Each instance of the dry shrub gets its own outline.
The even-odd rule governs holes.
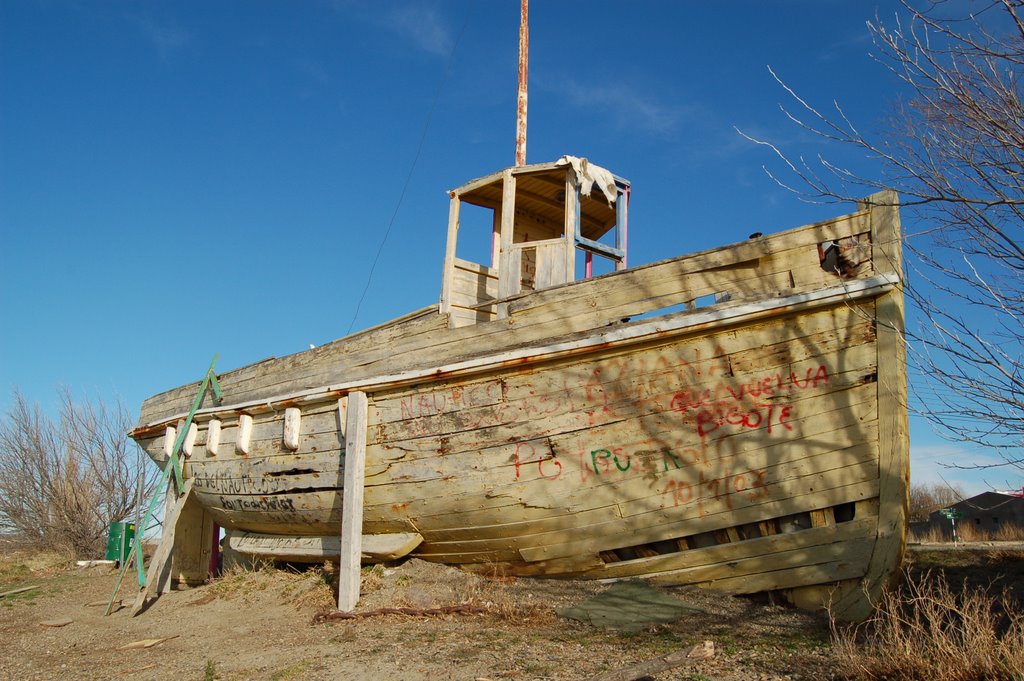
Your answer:
[[[927,572],[917,584],[907,579],[904,585],[883,595],[875,615],[867,623],[851,628],[833,627],[834,650],[844,678],[866,681],[901,679],[917,681],[1018,681],[1024,677],[1024,613],[1004,610],[1001,603],[1012,603],[1010,594],[1004,592],[1001,599],[993,597],[986,589],[971,590],[965,583],[959,592],[952,589],[943,577]]]
[[[360,593],[365,594],[372,593],[381,589],[384,583],[385,569],[383,565],[379,564],[374,564],[361,568],[360,581]],[[337,568],[332,562],[331,566],[333,575],[331,579],[333,584],[337,587],[338,578],[337,574]]]
[[[310,610],[317,611],[337,606],[337,596],[330,583],[330,575],[320,567],[314,567],[296,577],[289,586],[282,590],[282,595],[286,596],[295,609],[306,611]]]
[[[464,600],[462,604],[471,605],[479,605],[487,609],[488,613],[500,620],[515,624],[525,624],[536,625],[549,624],[556,619],[553,610],[544,604],[533,601],[528,597],[524,600],[515,598],[506,588],[490,588],[483,590],[479,596]]]
[[[534,625],[549,624],[556,619],[553,609],[543,603],[533,600],[532,594],[516,588],[517,581],[515,577],[508,576],[498,566],[494,566],[478,579],[469,583],[460,598],[461,604],[482,606],[492,615],[498,619],[515,624],[529,624]]]
[[[924,532],[910,531],[909,540],[924,543],[942,543],[950,541],[950,536],[940,528],[933,526],[929,526]]]
[[[967,542],[980,542],[991,541],[992,537],[987,530],[979,528],[971,523],[957,523],[957,535],[959,540]]]
[[[210,582],[209,590],[217,596],[229,599],[265,590],[273,578],[272,573],[276,572],[271,565],[262,563],[248,564],[234,564],[224,569],[218,577]]]
[[[155,487],[158,471],[125,435],[134,422],[122,404],[110,409],[102,401],[78,402],[67,389],[60,391],[60,406],[55,418],[46,414],[38,404],[32,405],[16,390],[13,395],[13,404],[0,418],[0,532],[14,533],[37,545],[72,553],[76,557],[93,558],[103,555],[110,523],[123,521],[137,515],[139,498],[147,499]]]

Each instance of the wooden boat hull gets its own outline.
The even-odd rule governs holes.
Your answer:
[[[258,365],[221,377],[228,405],[199,412],[184,466],[198,500],[216,522],[232,531],[307,538],[337,537],[342,522],[346,393],[357,388],[369,395],[363,534],[422,536],[414,555],[475,570],[534,576],[611,579],[642,576],[669,584],[699,584],[736,592],[785,590],[805,608],[831,603],[838,616],[858,620],[901,561],[904,545],[907,472],[905,377],[900,340],[903,301],[892,253],[893,215],[866,206],[855,215],[718,251],[633,270],[518,297],[508,303],[507,318],[454,329],[425,315],[411,317],[326,348]],[[136,437],[156,461],[164,459],[188,386],[148,400]],[[602,280],[620,279],[636,309],[696,299],[703,289],[731,294],[704,308],[627,320],[628,304],[602,298]],[[834,238],[872,243],[855,278],[822,271],[816,249]]]

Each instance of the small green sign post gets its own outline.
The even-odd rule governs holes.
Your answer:
[[[954,544],[958,541],[958,538],[956,528],[956,520],[964,517],[963,511],[953,508],[944,508],[939,511],[941,515],[949,519],[952,525],[952,532]]]

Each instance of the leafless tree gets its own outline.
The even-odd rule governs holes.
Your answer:
[[[900,193],[908,248],[908,298],[920,323],[907,325],[908,345],[916,409],[949,438],[996,449],[1002,465],[1024,468],[1024,355],[1021,342],[1024,318],[1024,111],[1020,80],[1024,63],[1024,0],[988,0],[968,5],[974,13],[963,16],[942,0],[917,7],[903,0],[903,12],[888,25],[879,20],[867,23],[878,52],[873,56],[899,79],[904,98],[896,102],[891,116],[877,133],[862,132],[836,103],[834,113],[823,113],[775,76],[797,104],[792,110],[783,109],[793,122],[826,140],[843,145],[877,162],[881,175],[872,179],[820,156],[813,161],[789,157],[773,143],[755,140],[772,148],[787,169],[772,176],[787,187],[816,199],[848,201],[887,187]]]
[[[56,421],[46,416],[38,405],[30,405],[18,391],[14,393],[13,402],[0,425],[0,530],[12,532],[44,545],[69,551],[78,556],[95,556],[102,552],[109,523],[134,518],[141,485],[141,497],[148,497],[155,483],[155,470],[125,436],[132,422],[125,408],[108,409],[102,401],[87,403],[76,402],[68,390],[61,390],[59,416]]]
[[[909,517],[911,521],[916,522],[927,521],[930,514],[940,509],[948,507],[961,501],[967,497],[961,488],[951,485],[940,483],[931,484],[911,484],[910,489],[910,504]]]

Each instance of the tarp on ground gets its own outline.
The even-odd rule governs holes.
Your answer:
[[[641,631],[653,625],[670,623],[696,612],[704,612],[699,608],[686,604],[677,598],[642,581],[632,580],[615,583],[604,592],[575,606],[555,610],[559,616],[606,628],[627,632]]]

